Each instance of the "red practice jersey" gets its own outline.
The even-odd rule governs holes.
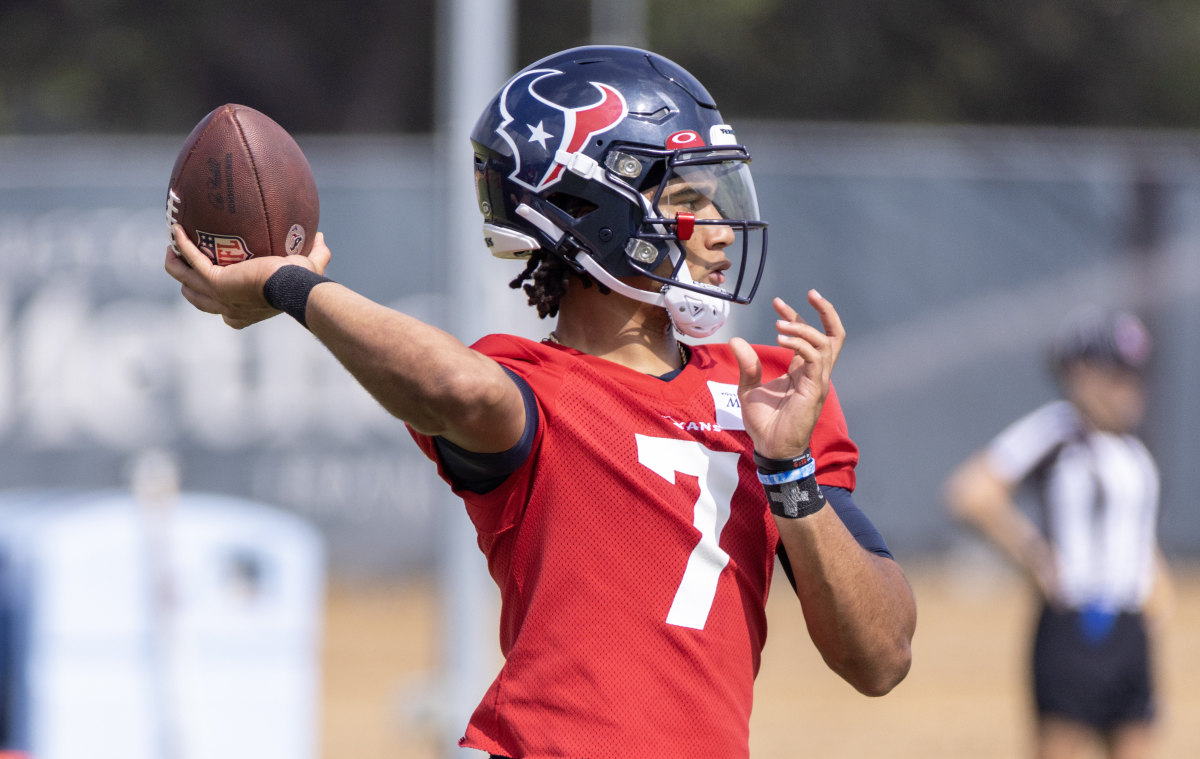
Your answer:
[[[506,662],[471,719],[461,745],[511,757],[589,759],[747,757],[753,685],[766,635],[765,607],[779,537],[756,474],[737,399],[738,366],[727,345],[693,347],[691,361],[668,382],[557,344],[493,335],[473,346],[522,377],[535,393],[540,419],[531,456],[494,491],[482,495],[460,490],[502,600],[500,642]],[[810,442],[821,484],[853,489],[858,451],[849,437],[836,394],[831,390]],[[767,380],[784,372],[793,354],[785,349],[757,346]],[[432,439],[415,435],[425,453],[436,460]]]

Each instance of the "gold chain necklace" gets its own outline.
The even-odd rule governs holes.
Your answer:
[[[676,343],[681,363],[681,369],[687,365],[688,361],[688,352],[683,343],[677,341]],[[548,336],[548,339],[552,342],[567,347],[558,337],[555,331],[551,331]]]

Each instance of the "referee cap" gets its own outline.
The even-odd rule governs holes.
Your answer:
[[[1131,312],[1090,306],[1071,313],[1060,326],[1053,339],[1051,349],[1051,363],[1056,374],[1061,374],[1068,365],[1081,361],[1137,371],[1143,369],[1150,358],[1151,340],[1148,330],[1140,319]]]

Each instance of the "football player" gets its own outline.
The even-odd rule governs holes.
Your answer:
[[[217,269],[176,231],[186,263],[169,254],[166,265],[191,303],[239,328],[284,310],[308,327],[387,409],[402,420],[466,506],[502,598],[500,641],[506,662],[468,724],[462,744],[501,757],[747,757],[753,684],[766,634],[765,603],[777,554],[803,607],[808,635],[833,670],[866,695],[884,695],[907,675],[915,617],[914,595],[879,533],[852,499],[858,457],[829,378],[846,335],[834,306],[813,289],[806,296],[821,325],[808,324],[785,300],[776,298],[778,346],[753,346],[736,337],[727,344],[687,345],[677,337],[705,338],[722,326],[732,305],[749,303],[761,281],[767,242],[749,169],[750,155],[702,85],[677,64],[645,50],[586,46],[549,56],[514,75],[488,104],[471,135],[485,243],[494,255],[527,262],[514,283],[555,327],[541,342],[498,333],[468,347],[434,327],[374,303],[322,275],[331,253],[320,238],[308,259],[265,258]],[[790,645],[800,645],[799,631],[781,631]]]

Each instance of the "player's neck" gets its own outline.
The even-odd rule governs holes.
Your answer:
[[[616,293],[602,294],[595,288],[583,288],[573,281],[571,290],[561,301],[558,321],[553,337],[562,344],[588,354],[609,360],[639,372],[658,376],[682,367],[681,353],[666,312],[660,307],[639,303]]]

